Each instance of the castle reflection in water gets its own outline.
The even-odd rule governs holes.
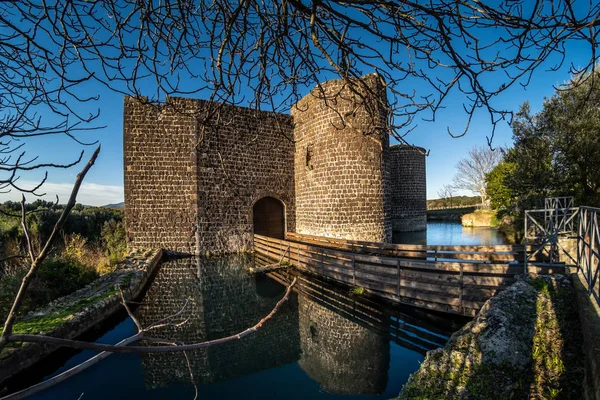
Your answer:
[[[459,327],[454,321],[420,311],[390,308],[363,297],[350,295],[347,289],[337,287],[311,276],[299,275],[295,291],[277,314],[256,332],[239,340],[187,353],[196,384],[208,384],[240,377],[287,364],[297,362],[309,377],[318,382],[322,391],[338,394],[378,394],[384,392],[388,381],[391,342],[422,354],[445,343],[451,333]],[[285,291],[285,285],[293,278],[289,272],[277,272],[268,276],[247,274],[246,268],[255,261],[252,255],[245,254],[204,259],[194,258],[171,259],[164,262],[136,313],[142,325],[147,326],[179,311],[187,300],[187,307],[168,325],[153,331],[153,336],[186,343],[196,343],[228,336],[242,331],[255,324],[270,312]],[[145,384],[148,389],[164,387],[174,383],[190,383],[190,374],[184,355],[180,353],[153,353],[142,356]]]

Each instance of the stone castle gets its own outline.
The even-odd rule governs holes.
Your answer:
[[[379,74],[371,74],[360,79],[359,84],[350,88],[344,80],[329,81],[320,85],[293,106],[290,115],[267,112],[201,100],[171,97],[160,107],[144,103],[135,98],[125,98],[124,123],[125,208],[128,246],[132,248],[158,248],[187,253],[228,253],[252,248],[252,232],[282,238],[286,232],[369,241],[390,242],[394,231],[424,230],[426,225],[426,187],[425,150],[414,146],[389,144],[386,87]]]

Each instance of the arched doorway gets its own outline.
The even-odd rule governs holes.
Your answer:
[[[254,233],[261,235],[272,237],[280,239],[284,239],[285,233],[285,227],[284,206],[282,202],[272,197],[264,197],[256,202],[253,207],[253,226]]]

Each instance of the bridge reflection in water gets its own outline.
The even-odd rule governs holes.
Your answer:
[[[231,255],[206,259],[186,258],[165,261],[136,313],[142,324],[147,325],[177,312],[188,298],[188,305],[176,321],[187,321],[183,324],[166,326],[154,332],[153,336],[189,343],[205,341],[235,334],[253,325],[270,312],[285,291],[285,286],[297,274],[298,282],[290,299],[259,331],[240,340],[187,353],[195,381],[201,385],[230,380],[296,362],[309,377],[318,383],[322,391],[335,394],[373,395],[383,393],[388,385],[390,364],[390,342],[421,354],[444,344],[451,333],[459,328],[463,320],[407,308],[389,307],[363,297],[350,295],[347,289],[334,286],[315,277],[282,270],[265,275],[252,276],[245,271],[254,261],[253,255]],[[184,355],[178,353],[168,354],[157,353],[141,356],[146,389],[151,389],[168,386],[174,383],[190,383],[190,376]]]

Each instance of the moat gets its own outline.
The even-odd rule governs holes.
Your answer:
[[[332,285],[314,277],[300,276],[295,291],[278,313],[257,332],[241,340],[187,353],[199,399],[261,398],[322,399],[335,397],[385,399],[397,396],[409,375],[418,369],[426,351],[444,345],[450,335],[465,323],[466,319],[405,307],[392,306],[349,293],[348,289]],[[135,313],[142,325],[148,325],[176,312],[188,301],[185,311],[170,325],[155,331],[154,336],[189,343],[200,342],[235,334],[255,324],[271,310],[285,292],[284,284],[292,279],[291,273],[281,272],[266,276],[251,276],[245,269],[254,262],[252,255],[232,255],[205,259],[188,258],[165,260]],[[195,390],[185,358],[181,353],[140,355],[116,354],[66,382],[32,397],[39,399],[79,399],[83,392],[83,399],[194,398]],[[498,244],[504,241],[491,229],[463,230],[457,223],[430,223],[426,237],[418,233],[401,238],[406,242],[435,244],[439,239],[447,244]],[[114,343],[133,334],[136,328],[130,319],[125,317],[108,327],[98,341]],[[38,375],[52,376],[77,364],[95,353],[85,351],[73,356],[57,369],[49,364]]]

